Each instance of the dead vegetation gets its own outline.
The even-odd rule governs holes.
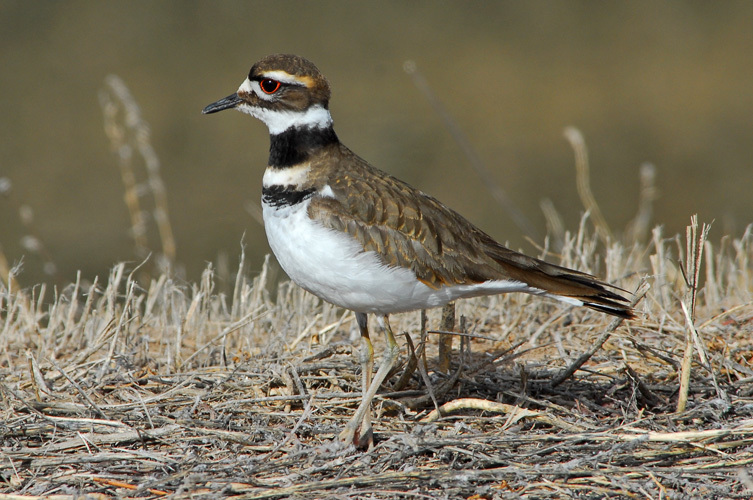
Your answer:
[[[376,446],[368,451],[339,448],[332,443],[359,401],[360,382],[350,340],[356,329],[353,315],[322,302],[288,282],[272,288],[268,264],[251,279],[240,261],[233,286],[224,287],[210,265],[198,283],[185,283],[169,273],[118,264],[106,278],[86,284],[80,279],[61,290],[39,286],[19,289],[14,267],[0,264],[0,499],[207,498],[464,498],[468,499],[547,498],[751,498],[753,484],[753,225],[742,236],[708,240],[706,228],[692,221],[686,238],[663,235],[659,226],[649,235],[644,216],[631,227],[630,243],[616,243],[602,218],[594,231],[587,215],[576,233],[557,231],[540,254],[553,262],[591,272],[637,294],[639,319],[615,325],[604,315],[522,295],[501,296],[458,302],[451,355],[438,355],[437,338],[453,324],[436,311],[398,315],[392,319],[393,330],[401,333],[402,362],[377,399]],[[550,210],[550,228],[561,227]]]
[[[441,417],[430,401],[419,369],[411,374],[401,389],[386,387],[380,397],[376,447],[372,451],[338,450],[331,442],[357,404],[359,385],[349,337],[355,327],[352,315],[320,302],[291,284],[282,284],[274,298],[268,293],[267,266],[251,281],[240,271],[231,297],[215,291],[214,273],[208,268],[199,284],[180,284],[164,274],[146,284],[135,281],[122,264],[115,267],[107,280],[84,291],[77,282],[51,298],[44,286],[20,291],[3,284],[1,301],[3,499],[58,494],[62,498],[156,497],[317,498],[559,498],[748,498],[751,490],[750,464],[753,460],[753,266],[753,228],[742,237],[705,245],[705,282],[695,295],[695,318],[691,329],[683,309],[689,291],[678,263],[687,261],[679,240],[662,238],[657,229],[650,244],[629,249],[613,244],[602,261],[593,252],[594,238],[581,233],[568,238],[561,262],[600,272],[627,289],[635,289],[642,275],[651,275],[652,286],[638,307],[642,318],[619,327],[574,375],[555,386],[551,382],[605,331],[610,318],[521,295],[463,301],[456,306],[466,334],[457,336],[448,374],[435,370],[435,334],[426,332],[426,365],[434,396],[442,407]],[[397,315],[393,327],[418,339],[421,333],[420,313]],[[676,412],[683,373],[688,376],[687,408]],[[438,325],[438,311],[429,313],[429,325]],[[396,385],[405,365],[390,379]],[[421,364],[423,344],[415,342]]]

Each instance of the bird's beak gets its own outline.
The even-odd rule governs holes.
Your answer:
[[[203,109],[202,114],[210,114],[227,109],[234,108],[241,104],[243,101],[236,92],[234,94],[208,105]]]

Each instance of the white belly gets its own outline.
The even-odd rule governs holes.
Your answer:
[[[515,291],[530,291],[525,284],[518,282],[489,282],[477,285],[465,285],[433,289],[418,281],[411,270],[383,265],[375,251],[364,252],[360,243],[344,233],[326,228],[308,218],[307,211],[310,199],[291,206],[271,207],[263,203],[263,216],[269,244],[280,264],[290,278],[303,288],[331,303],[356,312],[386,314],[439,306],[457,298]]]

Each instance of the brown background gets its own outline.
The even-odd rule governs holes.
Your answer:
[[[654,221],[665,225],[669,234],[682,230],[694,212],[704,221],[715,220],[712,240],[726,233],[740,234],[753,217],[753,3],[747,2],[240,2],[31,2],[6,0],[0,3],[0,176],[12,180],[11,199],[0,198],[0,244],[10,260],[25,260],[24,285],[44,279],[40,259],[19,244],[26,232],[16,210],[21,203],[33,208],[36,235],[43,241],[59,270],[57,279],[69,283],[79,268],[89,280],[120,260],[136,261],[117,163],[104,133],[97,95],[107,74],[118,74],[128,85],[152,131],[152,143],[161,161],[180,262],[194,281],[205,264],[224,252],[236,261],[244,231],[251,271],[257,270],[268,249],[262,227],[243,209],[246,202],[258,203],[269,141],[263,125],[239,113],[201,116],[203,106],[235,91],[254,61],[271,52],[294,52],[312,59],[329,78],[334,90],[331,107],[340,139],[366,159],[445,201],[499,239],[531,252],[520,231],[487,192],[431,107],[401,68],[406,60],[413,59],[494,175],[522,211],[544,232],[540,200],[550,198],[570,228],[576,228],[582,208],[576,193],[572,152],[561,131],[570,124],[582,129],[591,153],[592,189],[611,226],[620,231],[635,214],[638,195],[638,168],[646,160],[655,164],[660,195]]]

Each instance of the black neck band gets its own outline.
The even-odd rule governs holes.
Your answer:
[[[270,152],[268,165],[280,168],[293,166],[306,161],[313,152],[323,147],[338,142],[337,137],[331,125],[325,128],[313,127],[305,127],[301,128],[293,127],[281,133],[270,136]]]
[[[264,204],[277,208],[295,205],[311,197],[315,191],[313,188],[301,190],[297,190],[293,185],[286,186],[278,185],[267,187],[263,187],[262,192],[262,200]]]

